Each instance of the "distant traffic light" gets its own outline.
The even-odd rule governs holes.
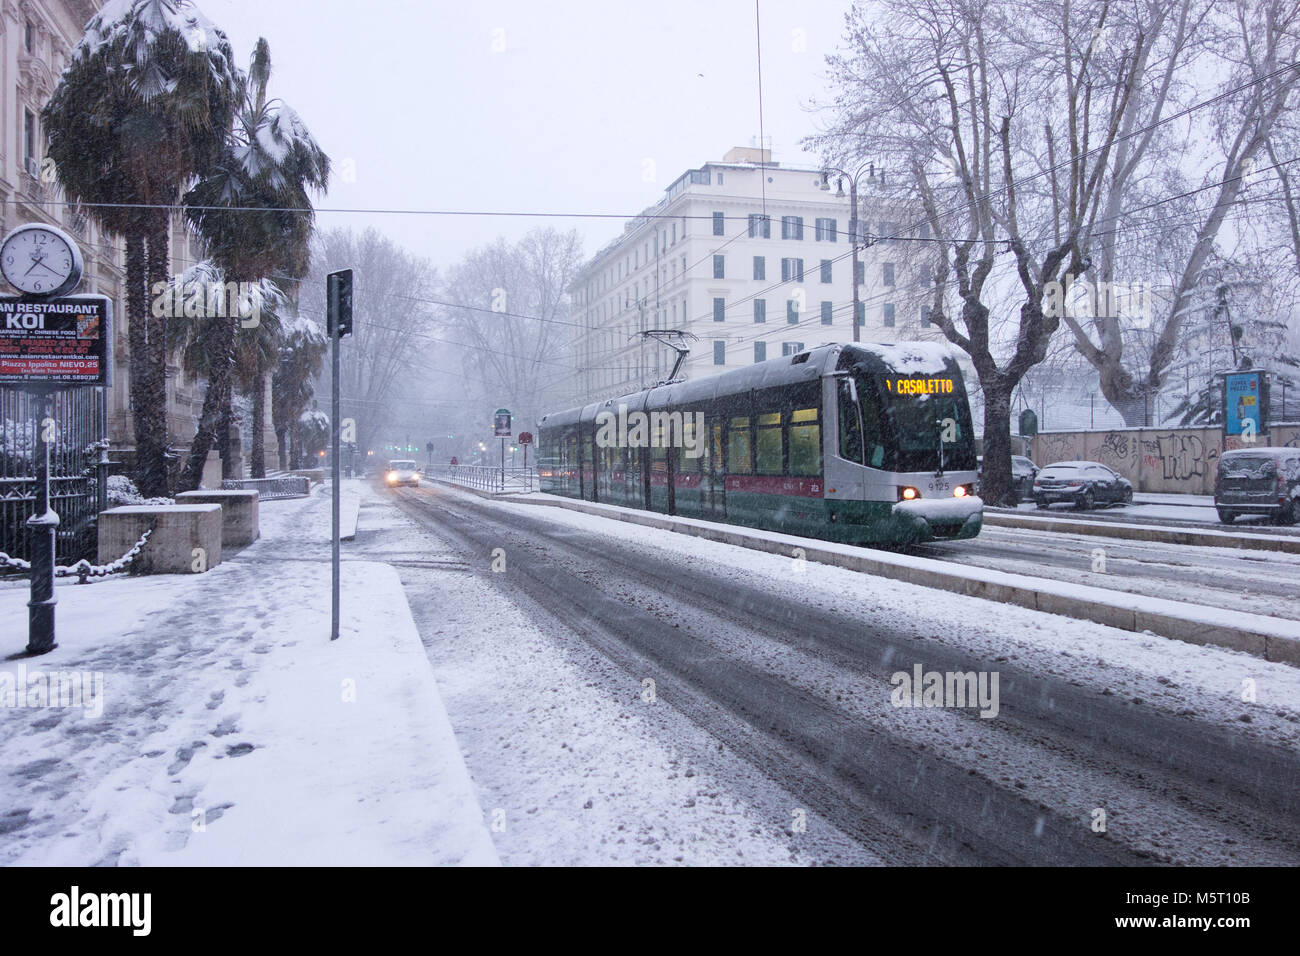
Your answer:
[[[339,337],[350,335],[353,329],[353,274],[351,269],[329,274],[327,278],[327,332],[332,336],[334,332],[335,317],[337,316]]]

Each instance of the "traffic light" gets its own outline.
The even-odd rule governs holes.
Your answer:
[[[329,274],[327,278],[327,332],[333,337],[336,316],[338,323],[338,333],[340,337],[350,334],[353,329],[353,271],[349,269]]]

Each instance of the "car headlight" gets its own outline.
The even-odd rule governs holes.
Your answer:
[[[389,472],[386,479],[390,482],[395,482],[397,479],[397,474],[394,472]]]

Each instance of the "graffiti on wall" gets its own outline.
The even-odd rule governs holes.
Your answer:
[[[1212,459],[1217,459],[1217,449],[1213,450],[1212,456],[1207,456],[1205,444],[1199,435],[1171,433],[1158,437],[1154,443],[1143,442],[1145,444],[1155,444],[1164,480],[1187,480],[1204,477],[1208,472],[1207,462]]]

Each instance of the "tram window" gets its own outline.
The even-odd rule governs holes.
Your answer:
[[[726,467],[723,452],[723,430],[721,424],[713,424],[711,431],[711,437],[709,445],[711,469],[717,474],[725,474]]]
[[[853,400],[850,384],[846,379],[839,382],[838,399],[838,411],[840,439],[840,456],[845,460],[856,463],[863,463],[861,423],[856,405]]]
[[[813,476],[821,474],[820,439],[820,427],[817,408],[808,408],[794,411],[791,416],[789,430],[789,473],[793,476]]]
[[[727,472],[731,474],[752,474],[750,430],[750,422],[748,417],[731,418],[728,437]]]
[[[756,439],[756,473],[762,475],[779,475],[783,473],[782,450],[781,412],[760,414],[758,418],[758,429]]]
[[[876,469],[883,467],[885,454],[883,431],[879,418],[880,408],[878,404],[873,398],[868,389],[859,385],[864,431],[863,439],[866,452],[865,464]]]
[[[676,458],[678,470],[685,474],[699,474],[704,460],[703,454],[704,449],[696,446],[695,423],[691,413],[685,413],[682,429],[681,449]],[[691,451],[702,452],[692,458]],[[699,436],[699,440],[703,441],[703,436]]]

